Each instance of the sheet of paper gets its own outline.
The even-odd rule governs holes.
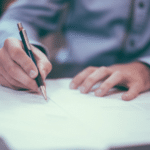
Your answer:
[[[0,96],[1,94],[0,103],[0,137],[4,138],[9,146],[15,150],[19,149],[54,149],[79,148],[81,147],[88,148],[92,146],[95,146],[95,142],[92,136],[79,120],[73,116],[71,114],[58,104],[51,100],[47,102],[44,100],[42,96],[29,93],[21,91],[15,91],[4,87],[0,87]],[[105,144],[102,144],[101,147]],[[57,92],[54,94],[58,94]],[[46,92],[49,93],[49,91]]]
[[[72,148],[89,148],[106,149],[111,146],[150,143],[150,98],[150,92],[142,94],[133,101],[127,102],[121,100],[121,92],[113,88],[110,92],[113,95],[109,95],[104,98],[95,97],[93,92],[86,94],[82,94],[77,90],[69,90],[69,84],[72,79],[58,79],[56,80],[46,80],[47,88],[47,94],[50,99],[46,102],[41,95],[37,95],[25,92],[26,91],[15,91],[4,87],[0,87],[0,136],[4,137],[10,146],[16,149],[52,149],[57,148],[61,149]]]
[[[69,90],[68,86],[71,80],[67,79],[65,80],[57,80],[52,83],[56,88],[50,89],[51,87],[48,82],[48,91],[54,91],[48,94],[53,100],[67,111],[84,123],[86,127],[88,127],[97,139],[104,139],[108,142],[107,146],[108,145],[136,143],[150,142],[150,127],[149,129],[150,121],[150,115],[149,117],[150,111],[150,92],[144,93],[139,96],[134,100],[128,102],[121,100],[121,96],[124,92],[119,92],[115,89],[110,90],[108,95],[104,98],[95,97],[93,92],[85,95],[80,93],[79,90]],[[56,89],[58,94],[54,94]]]

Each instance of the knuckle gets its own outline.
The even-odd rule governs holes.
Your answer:
[[[85,69],[90,70],[94,67],[90,66]]]
[[[91,84],[95,82],[95,79],[93,77],[89,77],[86,79],[86,83]]]
[[[79,74],[74,78],[76,82],[83,81],[81,80],[86,80],[86,77],[83,76],[85,75],[81,73]]]
[[[73,83],[78,85],[79,84],[80,84],[82,80],[82,76],[81,78],[78,74],[77,76],[75,76],[72,80]]]
[[[75,76],[74,80],[75,79],[79,79],[83,78],[84,74],[82,73],[85,71],[83,71],[79,73]]]
[[[105,82],[104,88],[105,87],[106,88],[107,87],[111,87],[112,85],[112,83],[110,82]]]
[[[115,71],[115,74],[119,77],[123,75],[121,71]]]
[[[114,73],[116,79],[117,77],[118,82],[120,79],[120,81],[124,79],[124,74],[120,71],[115,71]]]
[[[90,66],[85,69],[87,72],[92,72],[95,68],[96,67]]]
[[[132,73],[132,71],[126,71],[125,75],[130,78],[134,76],[135,74]]]
[[[108,68],[104,66],[100,67],[100,68],[103,73],[107,73],[108,72]]]

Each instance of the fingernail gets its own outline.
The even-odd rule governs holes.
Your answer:
[[[85,87],[81,87],[79,88],[81,93],[85,93]]]
[[[36,72],[33,70],[31,70],[29,74],[31,78],[35,78],[36,76]]]
[[[97,89],[99,90],[95,91],[95,95],[98,96],[100,96],[102,92],[101,89]]]
[[[70,89],[75,89],[75,84],[74,83],[70,83]]]

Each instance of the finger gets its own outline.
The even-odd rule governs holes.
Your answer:
[[[10,88],[16,90],[22,90],[22,89],[23,88],[19,88],[10,84],[1,74],[0,77],[0,84],[5,87]],[[27,90],[28,89],[23,89],[23,90]]]
[[[98,89],[96,89],[95,94],[97,96],[101,97],[105,95],[108,91],[116,85],[117,85],[123,81],[123,76],[121,72],[119,71],[117,71],[113,73],[109,78],[104,81]]]
[[[52,65],[49,61],[46,55],[40,51],[40,50],[33,46],[32,47],[32,51],[37,63],[38,68],[44,82],[45,79],[52,69]]]
[[[123,100],[128,101],[133,99],[137,97],[141,91],[138,85],[133,85],[135,86],[131,86],[128,91],[123,94],[122,97]]]
[[[74,77],[69,86],[70,86],[71,89],[75,89],[79,87],[77,86],[80,86],[85,79],[98,68],[96,67],[89,67],[85,69]]]
[[[29,77],[20,66],[13,61],[8,54],[9,53],[5,53],[4,57],[1,57],[1,60],[0,60],[2,64],[4,69],[7,73],[8,74],[15,80],[19,82],[29,89],[31,89],[37,91],[38,91],[38,88],[36,83],[35,80]]]
[[[0,83],[2,86],[7,87],[13,89],[15,88],[1,75],[0,76]]]
[[[0,70],[1,74],[3,77],[11,86],[16,88],[17,90],[22,89],[29,89],[27,87],[15,80],[8,74],[7,73],[3,68],[4,67],[0,66]],[[5,86],[6,86],[6,85],[5,84]],[[9,85],[9,87],[10,87],[10,86]]]
[[[51,68],[52,68],[50,64],[48,63],[44,65],[44,64],[39,62],[38,64],[38,68],[41,75],[43,81],[44,81],[51,70]]]
[[[21,67],[31,78],[35,78],[38,74],[38,71],[34,63],[31,59],[25,52],[22,47],[22,42],[16,39],[12,38],[7,38],[9,39],[5,40],[4,46],[12,60],[16,62],[17,64],[21,66]]]
[[[83,83],[82,83],[80,87],[80,91],[83,93],[88,93],[95,84],[99,81],[104,79],[105,78],[106,78],[111,75],[111,70],[109,68],[105,67],[101,67],[99,68],[87,77]]]

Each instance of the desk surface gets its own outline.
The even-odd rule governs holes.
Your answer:
[[[143,93],[134,100],[127,102],[120,99],[123,92],[113,88],[105,98],[95,97],[92,91],[88,94],[82,94],[77,90],[69,90],[69,84],[72,79],[58,79],[56,80],[47,80],[46,82],[47,86],[48,102],[45,101],[42,96],[22,91],[15,91],[4,87],[0,87],[0,135],[6,142],[9,147],[16,150],[25,149],[64,149],[109,149],[110,147],[147,144],[150,144],[150,92]]]

